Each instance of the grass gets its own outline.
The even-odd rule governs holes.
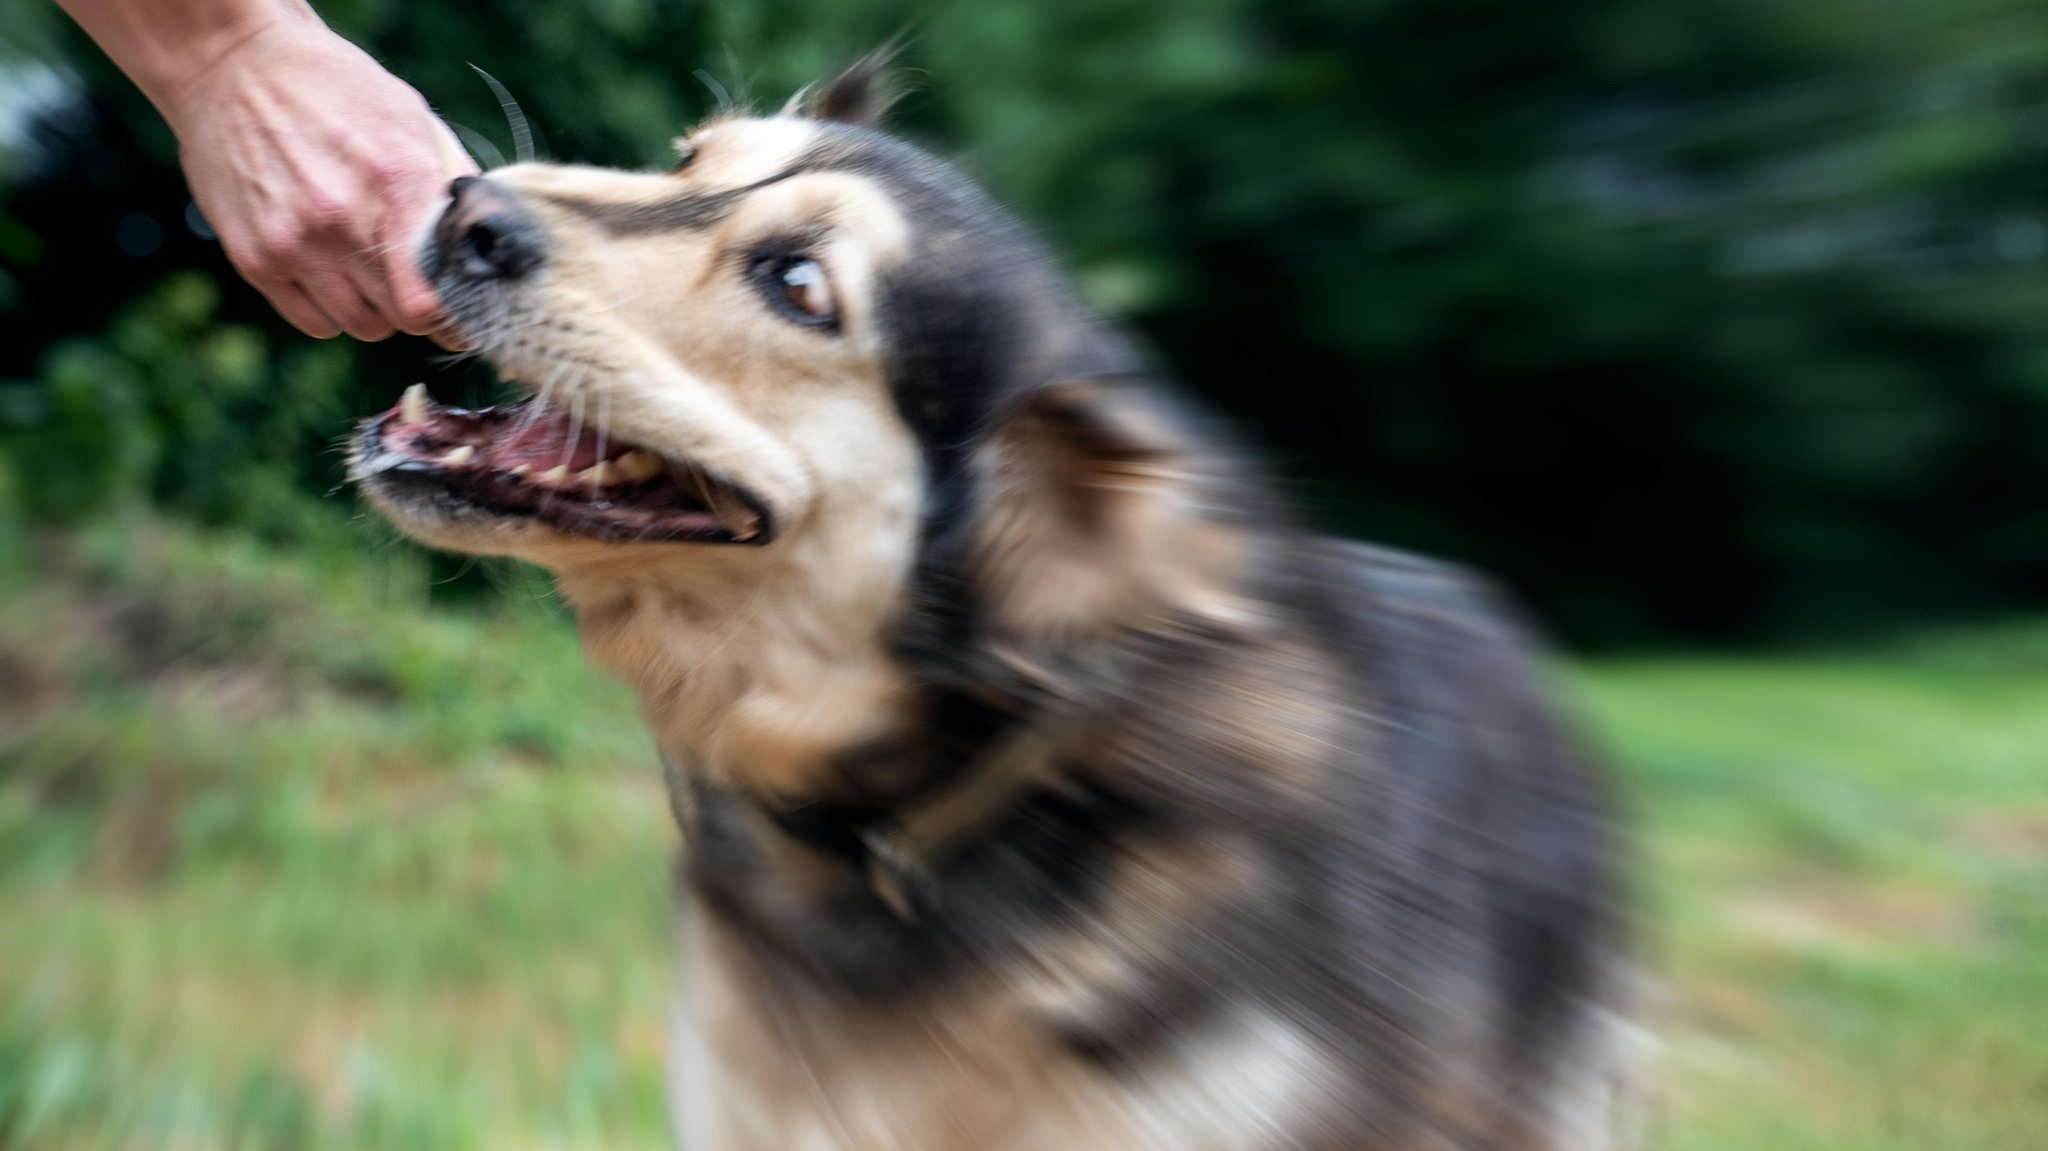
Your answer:
[[[660,1085],[672,833],[648,743],[623,692],[582,670],[571,631],[540,595],[444,604],[411,552],[285,557],[244,542],[133,519],[66,536],[0,579],[0,1148],[417,1148],[666,1147]],[[1662,978],[1657,1013],[1665,1048],[1654,1146],[1667,1151],[2039,1151],[2048,1134],[2048,625],[1925,639],[1861,657],[1603,663],[1571,672],[1580,700],[1631,785],[1640,840],[1645,933]]]
[[[1664,1095],[1657,1146],[1675,1151],[1928,1151],[2039,1151],[2048,1137],[2048,886],[2048,628],[2034,625],[1905,645],[1879,658],[1643,663],[1594,667],[1581,676],[1591,713],[1634,787],[1647,869],[1646,920],[1666,983]]]
[[[624,694],[582,672],[570,629],[545,609],[438,610],[419,566],[401,554],[329,567],[279,561],[250,545],[131,524],[70,542],[0,612],[0,855],[0,1146],[29,1148],[664,1147],[660,1087],[670,825],[647,741]]]

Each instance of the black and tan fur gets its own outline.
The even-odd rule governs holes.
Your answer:
[[[1224,433],[1166,392],[1141,354],[1081,306],[1031,234],[949,166],[869,127],[874,72],[859,68],[801,112],[710,123],[682,143],[684,165],[663,175],[519,164],[459,193],[424,260],[453,311],[492,363],[561,409],[695,477],[704,538],[639,540],[608,511],[508,512],[474,493],[524,490],[529,477],[473,469],[503,457],[498,423],[438,461],[421,453],[470,427],[455,415],[392,412],[365,427],[354,469],[369,496],[409,532],[444,547],[528,557],[553,569],[594,659],[635,686],[664,757],[686,847],[674,1119],[688,1151],[823,1149],[1605,1151],[1618,1148],[1628,1066],[1612,821],[1603,785],[1572,744],[1512,617],[1481,583],[1447,566],[1314,535]],[[828,279],[833,322],[786,306],[819,302],[804,262]]]

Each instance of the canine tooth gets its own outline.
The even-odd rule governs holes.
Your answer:
[[[614,477],[624,482],[639,482],[661,473],[664,469],[660,462],[645,452],[634,449],[624,453],[611,463]]]
[[[594,486],[601,486],[610,482],[612,475],[612,471],[608,461],[601,461],[577,474],[577,478],[584,483]]]
[[[461,445],[447,452],[442,459],[442,463],[449,466],[459,466],[469,463],[476,455],[476,449],[470,445]]]
[[[530,474],[532,470],[530,465],[521,463],[508,470],[508,474],[515,478],[523,478]]]
[[[760,518],[749,510],[739,510],[728,513],[725,517],[727,529],[735,540],[742,542],[750,541],[759,533],[761,525]]]
[[[552,485],[558,485],[566,481],[569,475],[567,467],[559,465],[540,474],[537,478],[539,482]]]
[[[400,410],[401,420],[405,423],[422,423],[428,419],[428,397],[424,384],[416,383],[407,388],[401,397]]]

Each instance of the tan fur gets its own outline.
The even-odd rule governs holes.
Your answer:
[[[734,880],[747,929],[687,906],[672,1108],[688,1151],[1254,1151],[1309,1146],[1347,1105],[1345,1072],[1309,1026],[1249,1000],[1224,1004],[1128,1070],[1090,1059],[1076,1036],[1109,1029],[1197,964],[1217,917],[1255,910],[1279,863],[1249,828],[1214,819],[1199,838],[1137,831],[1100,857],[1100,892],[1006,954],[881,1009],[793,975],[777,931],[842,898],[867,895],[862,872],[775,828],[766,812],[829,791],[833,757],[916,724],[921,689],[886,645],[910,589],[929,477],[883,372],[875,278],[910,254],[916,226],[874,180],[846,171],[809,172],[755,189],[710,227],[610,234],[592,209],[663,206],[686,193],[741,189],[782,173],[817,137],[812,120],[719,120],[691,134],[679,174],[630,173],[524,164],[491,173],[547,236],[549,260],[529,281],[508,289],[501,324],[478,335],[501,372],[630,443],[702,467],[758,496],[777,531],[763,547],[617,545],[565,534],[534,520],[482,526],[384,505],[415,536],[460,550],[521,556],[554,570],[592,660],[632,685],[662,751],[693,782],[743,796],[763,865]],[[983,505],[967,562],[996,652],[1031,673],[1041,653],[1111,651],[1133,632],[1158,640],[1229,636],[1228,666],[1183,661],[1107,690],[1127,704],[1084,733],[1095,769],[1144,775],[1146,792],[1207,812],[1257,810],[1274,826],[1320,835],[1339,764],[1361,752],[1363,694],[1328,646],[1243,591],[1261,560],[1261,524],[1227,520],[1214,491],[1231,480],[1164,415],[1110,384],[1073,381],[1020,396],[973,462]],[[729,273],[734,255],[798,230],[810,236],[842,315],[831,339],[766,312],[756,290]],[[1471,1095],[1444,1088],[1445,1131],[1481,1121]]]
[[[1245,610],[1230,595],[1245,562],[1243,534],[1215,525],[1202,501],[1201,478],[1190,472],[1191,456],[1170,430],[1127,401],[1087,385],[1063,385],[1031,397],[1034,409],[1006,422],[981,463],[994,494],[984,521],[977,571],[996,609],[995,634],[1025,650],[1096,638],[1117,627],[1140,626],[1175,611],[1218,620],[1239,619]]]
[[[869,287],[876,269],[903,257],[908,226],[888,198],[861,176],[828,172],[807,174],[758,190],[713,229],[616,238],[576,212],[573,205],[643,205],[757,182],[787,166],[814,137],[812,121],[776,119],[714,122],[691,137],[695,157],[681,174],[644,174],[519,164],[491,174],[536,216],[555,253],[542,279],[505,318],[505,334],[483,333],[502,372],[618,435],[737,481],[764,498],[781,531],[772,549],[645,551],[582,540],[533,524],[483,533],[442,523],[407,523],[409,530],[445,547],[523,556],[552,568],[583,622],[584,642],[593,659],[635,686],[661,746],[721,783],[767,794],[801,794],[827,751],[891,727],[902,688],[878,648],[887,606],[897,602],[908,570],[923,482],[918,450],[893,408],[876,360]],[[756,237],[809,224],[827,228],[818,252],[843,311],[843,335],[827,340],[767,314],[745,286],[713,271]]]
[[[915,445],[893,409],[876,365],[869,289],[874,272],[905,255],[909,223],[869,180],[842,173],[807,174],[754,192],[730,218],[706,231],[611,239],[575,207],[658,203],[687,188],[736,188],[774,174],[808,143],[808,120],[718,122],[694,134],[681,176],[522,165],[492,173],[542,223],[553,253],[542,284],[523,296],[491,354],[505,374],[635,442],[715,470],[765,497],[783,530],[770,548],[632,550],[530,527],[475,537],[436,523],[407,525],[436,543],[523,556],[554,569],[592,659],[635,687],[660,746],[707,781],[770,799],[811,794],[828,755],[901,725],[909,689],[880,646],[889,607],[901,602],[924,482]],[[1318,1053],[1289,1023],[1255,1014],[1224,1018],[1133,1084],[1114,1083],[1058,1043],[1056,1031],[1087,1026],[1140,981],[1137,971],[1171,963],[1178,939],[1117,924],[1162,927],[1160,909],[1253,899],[1257,866],[1223,844],[1198,853],[1129,851],[1117,859],[1123,912],[1091,917],[1031,953],[907,1013],[873,1018],[790,982],[764,979],[730,934],[698,916],[685,944],[686,1019],[678,1035],[677,1124],[692,1151],[1001,1148],[1029,1151],[1278,1147],[1316,1105]],[[1048,397],[1044,419],[1020,421],[982,463],[999,485],[981,552],[1003,630],[1023,648],[1170,614],[1232,626],[1246,620],[1228,592],[1246,558],[1241,534],[1214,523],[1165,425],[1109,396],[1079,386]],[[805,222],[828,226],[823,255],[844,314],[844,339],[829,343],[767,315],[717,270],[720,253]],[[778,880],[753,894],[770,920],[858,880],[770,834]],[[1120,445],[1108,456],[1075,445],[1076,430]],[[1213,719],[1230,734],[1234,705]]]

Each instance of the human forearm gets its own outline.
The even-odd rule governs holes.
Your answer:
[[[76,21],[176,127],[179,100],[203,75],[265,30],[284,23],[321,27],[320,19],[304,0],[57,0],[58,4]]]
[[[370,341],[401,331],[449,340],[438,302],[412,261],[420,236],[443,199],[449,179],[475,168],[419,94],[327,27],[303,0],[58,0],[153,101],[179,139],[181,161],[195,200],[219,236],[228,259],[295,327],[322,338],[345,332]]]

